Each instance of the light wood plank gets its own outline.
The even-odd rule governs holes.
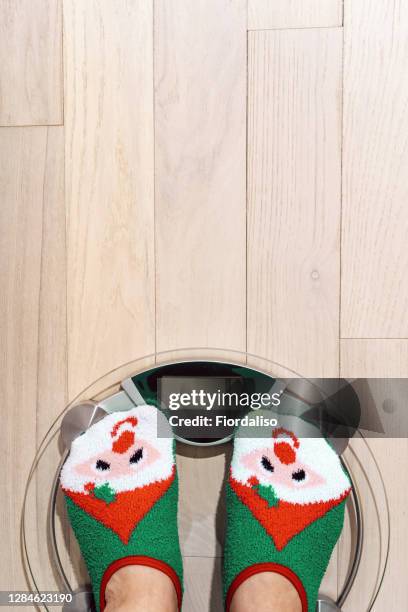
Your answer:
[[[406,69],[408,61],[408,4],[400,0],[395,1],[345,0],[344,111],[344,148],[342,266],[342,337],[393,338],[408,337],[408,283],[407,279],[408,261],[406,238],[408,231],[408,216],[406,211],[408,160],[407,136],[408,130],[408,77]]]
[[[68,363],[69,393],[70,399],[100,376],[128,361],[154,352],[154,221],[153,182],[153,80],[152,2],[143,0],[119,3],[114,0],[91,1],[67,0],[64,4],[66,117],[66,179],[67,221]]]
[[[36,391],[38,360],[37,350],[41,257],[42,211],[42,196],[46,143],[46,128],[21,130],[4,130],[0,131],[1,145],[0,149],[1,231],[0,255],[2,307],[1,312],[1,334],[3,350],[1,354],[1,400],[2,422],[0,451],[3,468],[0,482],[3,510],[1,514],[1,531],[4,548],[9,554],[1,556],[1,589],[25,589],[25,581],[21,565],[19,542],[19,512],[15,509],[21,507],[29,464],[24,458],[34,456],[36,441],[32,433],[35,429],[36,419]]]
[[[61,124],[63,120],[62,61],[62,37],[61,0],[3,0],[0,4],[0,126],[43,125]]]
[[[390,508],[391,530],[390,555],[384,582],[373,610],[379,612],[386,610],[402,610],[408,608],[408,593],[402,574],[408,563],[408,552],[405,535],[406,527],[406,510],[408,503],[408,495],[406,487],[401,486],[401,475],[406,469],[408,462],[408,442],[406,438],[387,438],[383,439],[370,439],[369,444],[379,465],[385,484]],[[408,378],[408,340],[356,340],[341,340],[341,373],[343,377]],[[359,584],[372,584],[372,569],[369,562],[365,562],[360,569]],[[353,612],[361,598],[358,588],[352,595],[347,610]],[[367,546],[370,546],[370,538],[374,534],[368,533]],[[369,550],[373,551],[373,541]]]
[[[186,347],[215,347],[245,350],[245,205],[246,71],[246,2],[221,0],[158,0],[155,4],[155,83],[156,89],[155,112],[157,292],[157,349],[162,350]]]
[[[64,127],[54,127],[47,130],[43,201],[39,307],[37,397],[36,444],[38,448],[50,426],[64,409],[67,401],[66,308],[66,264],[64,178]],[[34,565],[37,584],[42,589],[60,589],[64,587],[56,581],[56,575],[51,563],[44,563],[49,557],[48,527],[49,495],[56,467],[60,460],[60,451],[57,438],[47,449],[36,472],[34,480],[36,523],[36,529],[28,536],[33,538],[30,554],[34,551],[38,554],[38,564]],[[61,525],[57,524],[57,538],[68,537],[69,530],[68,523]],[[61,560],[69,568],[69,557],[66,551],[61,550]],[[33,504],[29,504],[30,513],[34,511]]]
[[[356,378],[363,377],[380,377],[400,378],[408,377],[408,340],[366,339],[346,339],[341,341],[341,350],[342,372],[343,376]]]
[[[248,0],[248,30],[254,30],[288,28],[333,27],[342,25],[342,13],[343,11],[342,0]]]
[[[62,191],[63,187],[63,128],[34,128],[0,129],[0,225],[1,229],[0,254],[2,306],[0,312],[0,328],[2,349],[0,367],[2,382],[0,393],[2,420],[0,451],[3,468],[0,484],[3,507],[0,530],[5,553],[0,556],[1,589],[26,589],[27,585],[23,572],[20,545],[20,514],[27,475],[37,447],[53,417],[62,410],[65,396],[65,339],[64,216]],[[33,496],[28,516],[27,533],[30,545],[31,561],[42,588],[55,588],[51,570],[43,561],[48,556],[45,525],[48,501],[46,490],[40,486]],[[39,474],[37,485],[44,479]]]
[[[63,410],[67,401],[66,320],[66,243],[64,184],[64,130],[61,126],[47,129],[46,153],[44,178],[42,228],[40,292],[39,301],[39,320],[38,353],[39,357],[37,389],[38,404],[37,411],[37,435],[40,442],[53,421]]]
[[[339,245],[341,142],[340,115],[341,103],[342,32],[338,28],[257,32],[249,32],[248,209],[248,351],[271,359],[307,377],[338,376],[339,287]]]

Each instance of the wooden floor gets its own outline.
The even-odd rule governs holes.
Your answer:
[[[398,0],[301,0],[0,0],[0,283],[1,383],[0,477],[1,515],[0,589],[25,589],[19,543],[20,512],[26,478],[35,450],[56,414],[86,386],[116,367],[141,356],[190,347],[217,348],[248,352],[273,360],[305,376],[408,376],[408,221],[407,202],[408,150],[408,3]],[[187,578],[185,612],[218,611],[220,549],[217,507],[226,455],[196,457],[181,450],[181,528]],[[405,523],[408,494],[400,482],[408,461],[408,442],[402,439],[372,446],[388,487],[392,528],[389,569],[374,612],[408,610],[408,594],[404,578],[408,557]],[[341,582],[342,550],[339,546],[325,581],[325,590],[335,595]],[[344,608],[352,612],[362,612],[357,599]],[[360,570],[369,578],[370,564]],[[49,493],[38,490],[38,499]]]

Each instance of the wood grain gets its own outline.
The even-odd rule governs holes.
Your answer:
[[[61,0],[1,0],[0,7],[0,126],[44,125],[61,124],[63,120],[62,49],[62,37]]]
[[[342,365],[341,367],[343,376],[356,378],[361,377],[380,377],[401,378],[408,377],[408,340],[368,339],[345,339],[341,341],[341,357]]]
[[[87,396],[97,393],[137,367],[124,363],[156,350],[170,350],[191,345],[251,351],[309,376],[337,376],[340,364],[342,376],[408,377],[406,214],[407,38],[408,10],[402,0],[345,1],[344,205],[342,247],[342,335],[369,338],[339,340],[340,280],[340,187],[342,30],[331,26],[341,25],[341,3],[336,0],[280,3],[248,0],[248,28],[276,31],[249,32],[246,64],[246,2],[242,0],[156,0],[154,12],[152,0],[64,0],[65,88],[65,127],[9,127],[0,130],[0,294],[1,376],[0,493],[4,502],[0,528],[5,554],[0,555],[0,589],[26,589],[19,544],[19,516],[28,468],[44,433],[66,401],[113,368],[118,372],[93,385]],[[61,0],[5,0],[0,3],[0,126],[62,123]],[[185,611],[221,610],[221,564],[224,510],[223,481],[231,447],[213,451],[179,448],[180,498],[180,532],[186,578]],[[408,609],[408,595],[402,575],[408,561],[405,533],[407,494],[400,481],[408,460],[406,439],[369,440],[385,480],[391,512],[391,545],[389,567],[374,612]],[[45,524],[50,480],[59,454],[55,445],[47,451],[30,498],[29,539],[31,560],[40,587],[58,588],[48,557]],[[370,483],[359,485],[364,497],[368,546],[353,594],[344,608],[346,612],[361,610],[375,571],[376,538],[373,470],[365,465]],[[85,584],[88,579],[79,551],[65,520],[58,532],[64,564],[74,584]],[[322,585],[322,592],[335,596],[348,568],[351,541],[347,527]],[[356,446],[353,467],[361,463],[362,451]],[[248,148],[246,153],[246,113],[248,109]],[[64,168],[66,175],[66,207],[64,200]]]
[[[65,399],[65,297],[64,258],[63,143],[63,129],[36,127],[0,130],[0,228],[0,258],[2,306],[0,312],[0,329],[2,348],[0,368],[2,381],[0,392],[0,404],[2,408],[2,426],[0,434],[0,450],[3,469],[0,484],[3,510],[0,529],[6,555],[1,556],[1,589],[27,589],[21,562],[20,539],[20,514],[28,471],[38,445],[52,419],[62,410]],[[44,555],[48,554],[45,528],[48,500],[47,492],[40,486],[35,490],[28,515],[27,536],[37,540],[31,550],[31,561],[43,588],[53,588],[52,570],[43,563]],[[36,483],[41,484],[41,476]]]
[[[67,401],[67,365],[66,342],[66,237],[64,187],[64,129],[60,127],[47,129],[46,151],[43,190],[42,235],[41,246],[41,268],[39,306],[38,362],[37,419],[37,428],[38,442],[42,439],[52,422],[63,410]]]
[[[408,4],[399,0],[394,2],[362,0],[358,2],[345,0],[344,109],[344,143],[342,269],[342,337],[393,338],[408,338],[408,284],[407,280],[408,258],[406,239],[408,228],[408,216],[406,212],[408,160],[407,136],[408,130],[408,78],[406,67],[408,60]]]
[[[208,347],[245,350],[245,232],[246,204],[245,170],[246,146],[246,4],[244,0],[233,2],[225,0],[158,0],[155,5],[155,157],[157,285],[157,350],[187,347]]]
[[[249,90],[248,95],[248,351],[271,359],[304,375],[313,377],[338,376],[340,182],[341,178],[341,85],[342,39],[341,28],[259,32],[249,32],[248,67]]]
[[[132,359],[154,352],[154,227],[153,174],[153,83],[152,3],[142,0],[133,2],[67,0],[64,4],[66,120],[65,130],[67,226],[68,372],[70,398],[98,377]]]
[[[289,28],[333,27],[342,25],[342,13],[343,11],[342,0],[248,0],[248,30],[255,30]]]
[[[50,426],[63,411],[67,402],[66,301],[66,242],[64,184],[64,130],[61,126],[47,129],[47,135],[43,190],[40,291],[39,295],[38,351],[36,437],[36,445],[38,449]],[[30,537],[36,536],[29,552],[37,551],[39,562],[36,566],[35,575],[38,585],[44,589],[60,589],[64,587],[56,581],[56,573],[51,565],[43,562],[49,556],[48,523],[49,492],[54,472],[60,460],[60,454],[57,441],[48,447],[40,468],[36,472],[34,480],[36,528]],[[57,538],[67,537],[70,527],[66,524],[57,526]],[[67,552],[61,551],[62,562],[69,566],[69,557]],[[33,513],[33,505],[29,504],[29,513]]]
[[[1,324],[2,346],[6,348],[1,354],[1,389],[2,422],[0,451],[3,468],[0,482],[2,503],[1,524],[2,541],[9,554],[1,557],[1,589],[25,588],[19,550],[19,513],[15,509],[21,507],[29,464],[23,460],[22,447],[27,458],[34,455],[36,441],[32,434],[35,430],[36,418],[38,311],[41,259],[42,205],[42,187],[46,142],[46,129],[1,131],[0,167],[1,213],[1,291],[2,295]],[[16,410],[19,416],[16,420]]]

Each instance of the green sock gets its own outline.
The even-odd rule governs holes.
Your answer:
[[[270,437],[260,438],[236,437],[229,479],[226,486],[227,526],[224,556],[224,593],[227,612],[236,589],[251,575],[264,571],[273,571],[281,574],[290,580],[297,590],[302,603],[302,612],[315,612],[318,591],[335,545],[341,532],[344,520],[345,501],[350,491],[350,482],[337,455],[324,438],[297,438],[293,433],[283,429],[270,429]]]
[[[110,414],[91,427],[83,434],[73,441],[70,452],[61,473],[61,486],[65,496],[68,516],[81,550],[91,579],[97,610],[103,610],[105,606],[105,588],[109,579],[117,569],[126,565],[143,565],[159,569],[169,576],[175,586],[180,609],[181,605],[183,575],[177,523],[178,484],[175,460],[175,443],[168,423],[162,413],[152,406],[143,405],[126,412]],[[158,437],[158,426],[161,434],[167,437]]]

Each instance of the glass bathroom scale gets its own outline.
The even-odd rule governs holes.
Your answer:
[[[58,487],[58,476],[72,439],[108,412],[125,411],[142,403],[156,405],[175,421],[182,418],[188,423],[197,417],[210,414],[220,425],[197,427],[175,424],[173,431],[177,440],[177,454],[184,473],[194,471],[192,498],[203,495],[199,524],[209,530],[205,535],[209,548],[202,552],[203,556],[221,557],[223,536],[222,503],[211,508],[202,484],[212,481],[222,483],[229,459],[232,436],[240,419],[260,413],[251,403],[270,400],[271,406],[260,405],[260,412],[282,410],[281,418],[301,417],[305,428],[318,424],[340,455],[353,483],[353,495],[348,499],[345,526],[322,585],[318,608],[322,612],[333,610],[370,611],[382,582],[387,562],[390,530],[387,497],[382,477],[369,444],[358,430],[358,409],[347,422],[342,418],[339,404],[331,399],[347,392],[347,385],[309,381],[286,368],[251,355],[228,351],[228,362],[225,351],[211,351],[211,358],[203,357],[198,349],[175,351],[144,357],[107,374],[82,392],[70,405],[54,411],[58,415],[43,438],[33,461],[26,487],[21,527],[21,540],[24,566],[33,591],[74,592],[74,601],[60,606],[44,604],[42,609],[87,612],[93,610],[89,580],[78,546],[67,520],[63,497]],[[181,491],[179,510],[181,549],[186,558],[191,556],[191,517],[194,512]],[[216,585],[220,592],[213,593],[211,612],[222,611],[222,590]],[[186,597],[186,612],[202,612],[200,605]],[[189,592],[189,577],[187,573],[185,589]],[[271,405],[280,397],[279,407]]]

